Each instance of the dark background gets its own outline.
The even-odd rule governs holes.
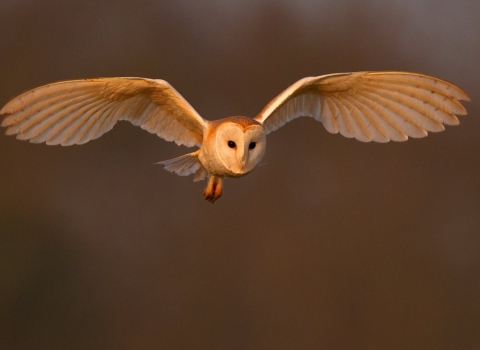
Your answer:
[[[136,76],[166,79],[208,120],[235,115],[255,116],[267,102],[295,81],[306,76],[361,70],[404,70],[435,75],[460,85],[474,101],[466,104],[470,115],[461,117],[461,125],[423,139],[404,143],[368,144],[327,133],[321,124],[309,118],[295,121],[269,136],[265,165],[241,180],[226,179],[224,196],[212,206],[201,197],[206,182],[195,183],[151,164],[189,152],[127,123],[119,123],[112,132],[84,146],[62,147],[31,144],[0,136],[0,349],[480,349],[480,36],[480,2],[471,0],[312,1],[254,1],[0,0],[0,105],[24,91],[53,81],[100,76]]]

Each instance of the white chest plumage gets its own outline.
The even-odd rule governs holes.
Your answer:
[[[17,135],[18,139],[38,143],[69,145],[82,144],[99,137],[112,128],[120,120],[126,120],[168,141],[174,141],[179,145],[200,147],[197,151],[161,163],[168,170],[183,176],[194,174],[194,181],[210,178],[203,196],[212,203],[222,195],[222,177],[241,177],[251,172],[260,162],[266,151],[266,135],[294,119],[303,116],[309,116],[323,123],[327,131],[366,142],[404,141],[411,137],[425,137],[428,132],[444,131],[444,124],[455,125],[459,123],[456,116],[468,113],[459,101],[469,99],[466,93],[453,84],[440,79],[420,74],[403,72],[359,72],[326,75],[301,79],[276,97],[254,118],[232,117],[216,121],[208,121],[202,118],[178,92],[165,81],[142,78],[108,78],[67,81],[47,85],[27,92],[13,99],[0,110],[0,114],[5,115],[1,125],[7,128],[6,135]]]

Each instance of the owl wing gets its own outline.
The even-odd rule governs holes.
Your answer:
[[[341,73],[301,79],[272,100],[255,119],[263,125],[267,133],[277,129],[293,119],[303,116],[309,116],[321,122],[330,133],[340,133],[344,136],[366,142],[371,141],[382,142],[407,140],[409,136],[418,138],[427,136],[427,131],[436,132],[445,130],[443,124],[454,125],[460,124],[456,116],[468,114],[459,100],[469,101],[467,94],[455,85],[440,79],[420,74],[403,72],[357,72],[355,73]]]
[[[66,81],[43,86],[26,92],[10,101],[0,110],[0,114],[6,115],[1,125],[7,127],[6,135],[17,134],[17,138],[35,143],[45,142],[50,145],[65,145],[82,144],[99,137],[108,131],[120,120],[126,120],[168,141],[174,141],[180,145],[192,146],[201,144],[205,127],[207,123],[174,88],[165,81],[141,78],[101,78],[93,79]]]

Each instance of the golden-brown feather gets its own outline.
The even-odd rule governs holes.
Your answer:
[[[455,125],[459,123],[456,115],[463,115],[467,113],[460,100],[469,101],[467,94],[455,85],[441,79],[415,73],[399,72],[358,72],[334,74],[301,79],[288,88],[272,100],[255,119],[262,123],[267,133],[300,116],[309,116],[321,121],[329,132],[337,133],[363,141],[387,142],[388,140],[403,141],[409,137],[425,137],[428,131],[435,132],[444,130],[444,124]],[[304,101],[300,106],[296,101]],[[310,99],[301,99],[308,95]]]
[[[140,78],[100,78],[60,82],[33,89],[13,99],[1,109],[0,114],[6,115],[1,124],[7,128],[6,134],[10,135],[17,134],[18,139],[64,145],[81,144],[97,138],[107,132],[120,120],[127,120],[138,126],[167,140],[188,146],[201,145],[206,123],[181,95],[165,81]]]

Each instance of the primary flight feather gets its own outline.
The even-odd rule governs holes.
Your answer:
[[[322,122],[329,133],[340,133],[344,136],[366,142],[404,141],[411,137],[418,138],[427,136],[428,132],[444,131],[444,125],[457,125],[459,121],[456,116],[468,114],[460,101],[469,101],[467,94],[452,83],[425,75],[403,72],[357,72],[310,77],[299,80],[276,97],[255,118],[241,117],[231,117],[215,121],[208,121],[202,118],[178,92],[165,81],[141,78],[104,78],[67,81],[47,85],[28,91],[13,99],[0,110],[0,114],[5,115],[1,125],[7,128],[6,135],[17,135],[18,139],[38,143],[45,142],[50,145],[65,145],[82,144],[99,137],[111,129],[120,120],[126,120],[166,140],[189,147],[198,146],[198,151],[160,163],[168,170],[183,176],[193,174],[195,182],[209,177],[209,182],[203,196],[212,203],[222,195],[222,181],[224,177],[240,177],[250,173],[260,162],[266,150],[266,135],[298,117],[307,116]]]

